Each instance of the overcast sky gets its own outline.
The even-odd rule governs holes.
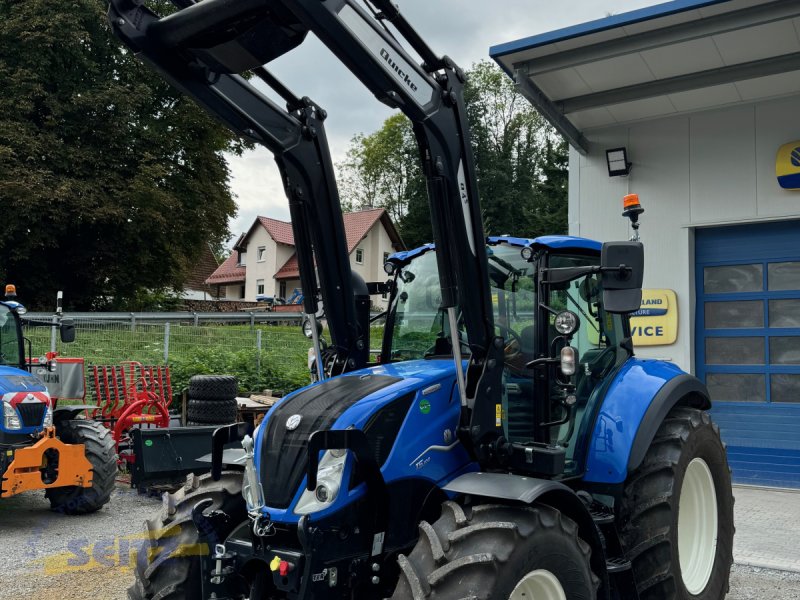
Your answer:
[[[460,66],[467,68],[473,63],[487,58],[490,46],[549,31],[658,3],[660,0],[395,0],[401,10],[435,52],[451,56]],[[314,37],[310,35],[302,46],[269,65],[270,69],[299,96],[308,96],[328,111],[326,127],[334,161],[339,162],[344,157],[350,141],[355,134],[374,132],[391,113],[390,109],[379,103],[353,75]],[[288,205],[272,155],[265,149],[259,148],[240,157],[229,157],[232,179],[231,185],[238,207],[238,215],[229,223],[234,238],[248,229],[257,215],[289,220]]]

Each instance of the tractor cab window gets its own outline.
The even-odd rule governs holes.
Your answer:
[[[390,312],[393,318],[391,345],[391,360],[396,361],[451,355],[449,323],[446,313],[441,307],[441,296],[435,252],[427,252],[403,267],[397,278],[397,287]],[[506,339],[506,360],[526,361],[531,359],[533,352],[534,328],[534,285],[530,273],[532,265],[521,258],[519,247],[502,244],[487,247],[487,252],[496,334]],[[466,333],[460,321],[461,352],[466,358],[469,354]]]
[[[441,347],[449,336],[449,328],[446,311],[441,308],[441,296],[435,252],[426,252],[401,269],[396,280],[397,287],[390,310],[392,322],[391,353],[390,360],[397,361],[420,359],[436,352],[436,347]]]
[[[21,364],[20,349],[20,342],[16,319],[13,313],[7,306],[0,304],[0,365],[5,365],[18,366]]]

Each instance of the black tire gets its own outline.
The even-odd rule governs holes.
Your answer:
[[[84,444],[86,457],[92,465],[92,487],[73,486],[47,489],[45,495],[51,503],[51,510],[72,515],[88,514],[98,510],[109,501],[115,486],[117,467],[115,445],[110,431],[101,424],[91,420],[76,419],[57,422],[57,435],[62,442],[69,444]]]
[[[145,540],[137,553],[134,584],[128,589],[128,600],[189,600],[201,597],[200,557],[196,553],[186,552],[186,548],[197,548],[201,541],[191,515],[193,507],[202,500],[211,498],[212,504],[208,510],[222,510],[230,516],[219,540],[208,540],[208,547],[213,549],[216,543],[223,543],[225,538],[243,521],[247,519],[246,507],[241,494],[243,475],[239,472],[223,472],[220,481],[215,482],[208,473],[198,477],[190,474],[184,486],[174,493],[166,494],[161,514],[145,522]]]
[[[225,400],[209,400],[189,399],[187,406],[187,420],[207,424],[230,424],[236,422],[238,407],[237,403],[235,399]]]
[[[549,506],[535,504],[529,507],[498,505],[479,505],[469,509],[450,501],[444,503],[441,517],[432,525],[424,521],[419,525],[420,539],[408,558],[401,554],[398,559],[401,575],[391,600],[460,600],[466,598],[477,600],[507,600],[525,575],[536,569],[545,569],[557,577],[569,600],[594,600],[600,582],[590,569],[591,548],[578,535],[578,527],[573,521]]]
[[[618,521],[623,546],[633,565],[641,600],[721,600],[728,593],[734,533],[731,479],[724,445],[720,438],[719,430],[705,411],[677,406],[667,416],[657,433],[640,467],[628,476],[618,512]],[[715,489],[718,523],[716,552],[710,577],[705,587],[699,593],[691,594],[684,583],[679,558],[678,535],[679,502],[688,465],[695,458],[701,458],[709,468]]]
[[[190,378],[188,393],[188,397],[200,400],[227,400],[235,398],[238,393],[238,384],[235,377],[226,375],[196,375]]]

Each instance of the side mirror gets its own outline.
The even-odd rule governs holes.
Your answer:
[[[63,343],[69,343],[74,342],[76,335],[74,322],[71,320],[62,320],[60,327],[60,338]]]
[[[644,263],[644,254],[643,245],[639,242],[608,242],[603,244],[601,256],[603,300],[604,309],[608,312],[621,314],[634,312],[639,310],[641,304]]]

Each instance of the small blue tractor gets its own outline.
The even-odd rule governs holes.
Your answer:
[[[721,599],[727,594],[733,542],[733,500],[725,449],[707,411],[711,401],[703,383],[670,363],[636,358],[628,315],[640,308],[644,249],[637,241],[604,243],[562,235],[531,239],[484,236],[463,98],[464,74],[449,58],[436,55],[388,0],[173,0],[176,10],[160,16],[139,0],[111,0],[109,23],[126,47],[241,136],[275,153],[289,202],[319,381],[282,399],[257,428],[238,423],[213,433],[211,474],[189,478],[183,489],[165,496],[162,513],[147,523],[148,534],[139,556],[130,599],[303,600],[454,600]],[[393,255],[385,264],[388,281],[368,284],[351,274],[321,107],[291,93],[262,66],[299,46],[311,32],[384,103],[403,112],[412,122],[427,183],[435,245]],[[379,363],[369,361],[369,294],[390,294]],[[321,351],[316,288],[323,299],[331,340]],[[286,101],[285,111],[249,82],[258,78]],[[625,211],[638,227],[639,206],[629,198]]]
[[[96,511],[108,502],[114,487],[117,468],[114,444],[107,429],[95,421],[77,418],[86,406],[56,406],[43,382],[31,373],[32,368],[55,368],[55,361],[34,367],[29,353],[27,362],[21,317],[26,313],[24,306],[17,301],[15,286],[7,285],[5,301],[0,301],[0,399],[4,417],[0,425],[0,477],[2,481],[0,497],[6,498],[31,490],[44,490],[53,510],[67,514],[84,514]],[[72,342],[75,336],[74,325],[65,320],[59,326],[62,342]],[[52,322],[40,323],[28,320],[27,326],[53,326]]]

